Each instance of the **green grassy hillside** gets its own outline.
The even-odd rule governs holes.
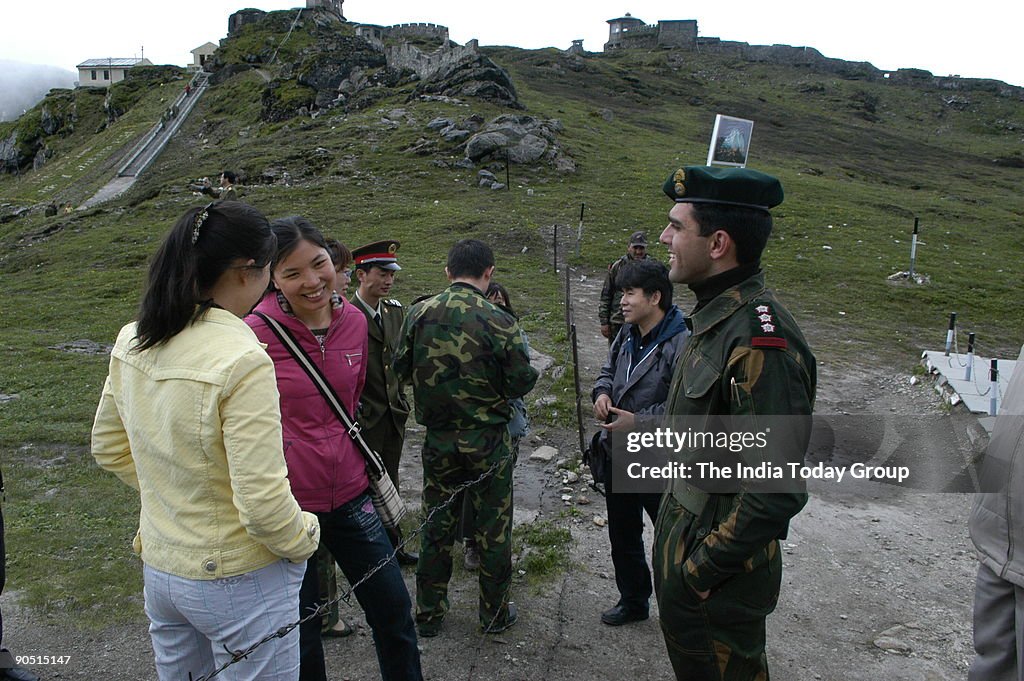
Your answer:
[[[172,144],[125,197],[91,210],[47,218],[40,209],[0,225],[0,393],[19,397],[0,403],[0,450],[9,482],[8,523],[23,551],[13,557],[12,574],[30,603],[61,612],[74,604],[103,622],[103,604],[138,598],[137,569],[125,555],[134,525],[135,496],[93,465],[84,447],[106,367],[105,355],[68,353],[57,346],[82,339],[107,344],[134,314],[147,261],[165,231],[186,208],[209,200],[187,190],[190,181],[231,167],[248,178],[242,197],[273,217],[299,213],[351,246],[391,236],[403,241],[397,296],[404,301],[442,287],[445,250],[458,238],[476,235],[496,247],[499,279],[509,285],[533,344],[561,361],[566,355],[559,279],[550,266],[552,225],[564,226],[560,248],[582,272],[597,277],[637,228],[656,240],[671,206],[660,192],[661,181],[678,166],[704,163],[715,113],[755,120],[749,166],[780,176],[788,198],[775,212],[776,229],[763,262],[771,283],[791,306],[823,362],[855,362],[861,352],[904,369],[914,365],[921,349],[941,346],[948,312],[957,310],[963,329],[978,332],[980,353],[1011,355],[1024,339],[1024,308],[1018,302],[1024,244],[1021,147],[1024,113],[1021,91],[949,90],[930,85],[842,78],[799,67],[746,63],[734,58],[659,50],[569,57],[555,50],[486,49],[485,54],[509,71],[528,115],[562,122],[558,143],[577,163],[577,172],[562,175],[548,165],[510,167],[511,191],[479,189],[476,170],[455,167],[462,151],[425,126],[435,117],[491,119],[508,111],[490,103],[411,99],[415,80],[380,81],[356,106],[266,122],[266,98],[295,103],[309,98],[292,63],[312,63],[317,46],[305,21],[281,50],[282,34],[250,30],[221,53],[227,63],[259,62],[263,70],[243,71],[210,88]],[[41,170],[0,178],[0,204],[45,205],[51,195],[85,197],[106,180],[113,154],[151,125],[178,84],[151,89],[116,123],[95,134],[80,127]],[[910,231],[916,215],[923,225],[916,269],[932,277],[928,286],[894,286],[886,277],[908,267]],[[573,240],[581,203],[586,203],[585,236],[577,259]],[[565,424],[566,379],[554,385],[561,417],[536,416]],[[80,112],[96,105],[96,94],[76,93]],[[59,561],[57,569],[38,574],[39,561]],[[490,166],[503,181],[506,169]]]

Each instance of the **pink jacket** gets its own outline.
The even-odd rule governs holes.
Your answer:
[[[314,384],[263,320],[253,314],[244,319],[262,343],[267,344],[267,351],[274,364],[280,398],[284,452],[292,492],[303,511],[328,512],[353,499],[368,488],[369,483],[363,456]],[[255,310],[275,319],[288,329],[322,371],[350,413],[354,415],[365,379],[368,335],[365,315],[346,301],[333,311],[333,318],[323,345],[302,322],[282,309],[275,294],[267,294]]]

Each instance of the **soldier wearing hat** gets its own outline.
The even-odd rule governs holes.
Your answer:
[[[392,366],[394,352],[404,319],[404,309],[399,301],[389,297],[396,273],[402,269],[397,262],[397,252],[401,242],[394,240],[383,240],[362,246],[352,251],[353,264],[357,281],[357,288],[350,301],[363,312],[367,319],[368,333],[368,351],[366,379],[360,403],[359,420],[364,438],[371,447],[380,454],[389,475],[397,489],[399,485],[398,468],[404,441],[405,427],[410,409]],[[396,555],[399,564],[415,565],[419,556],[402,548]],[[398,545],[401,537],[391,536],[393,544]]]
[[[669,248],[670,280],[688,285],[697,297],[697,305],[686,321],[692,333],[682,357],[676,364],[666,406],[667,426],[686,416],[704,423],[715,416],[800,415],[787,437],[801,455],[806,449],[816,386],[816,361],[794,318],[767,288],[759,260],[773,225],[769,209],[783,202],[783,190],[777,178],[743,168],[686,167],[671,174],[662,189],[675,202],[659,241]],[[674,479],[659,508],[654,551],[655,583],[663,633],[677,679],[742,681],[769,678],[765,650],[766,617],[776,607],[781,581],[781,541],[786,537],[790,520],[806,504],[807,494],[798,484],[790,492],[766,494],[744,489],[704,492],[701,481]],[[692,449],[681,452],[683,464],[716,459],[714,451]]]
[[[620,268],[627,262],[644,260],[650,257],[646,254],[647,240],[643,231],[636,231],[631,235],[626,253],[609,265],[608,271],[601,295],[598,314],[602,334],[611,344],[624,323],[623,313],[620,308],[622,290],[617,284],[616,278]]]

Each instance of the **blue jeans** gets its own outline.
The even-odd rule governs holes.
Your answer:
[[[232,658],[227,651],[244,649],[297,619],[299,590],[303,577],[303,563],[294,564],[282,559],[265,567],[240,575],[212,580],[185,579],[144,565],[145,611],[150,620],[150,631],[159,681],[177,681],[208,674]],[[294,681],[298,676],[298,639],[293,631],[283,638],[272,639],[258,648],[252,655],[228,668],[222,677],[234,681]]]
[[[382,681],[422,681],[422,673],[410,597],[397,562],[392,558],[366,582],[356,589],[355,595],[365,614],[373,635]],[[317,512],[321,530],[321,541],[335,558],[350,584],[354,584],[389,555],[393,549],[369,497],[365,493],[330,512]],[[321,618],[313,618],[300,627],[300,681],[326,681],[326,675],[321,635]],[[319,589],[315,559],[310,559],[300,593],[300,610],[303,617],[318,605]]]

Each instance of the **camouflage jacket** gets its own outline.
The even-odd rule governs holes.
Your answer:
[[[413,305],[407,314],[395,353],[394,367],[399,380],[413,384],[416,422],[435,430],[468,430],[507,425],[512,415],[508,400],[525,395],[532,389],[539,374],[530,364],[526,342],[516,319],[491,303],[472,285],[456,282],[442,293]]]
[[[623,325],[624,319],[620,305],[623,291],[617,286],[616,278],[620,268],[631,260],[630,254],[625,254],[608,266],[608,272],[602,290],[599,305],[598,316],[600,325],[616,324]],[[645,255],[644,259],[648,259],[650,255]]]
[[[671,417],[688,417],[686,423],[694,427],[716,415],[763,416],[776,415],[811,416],[816,391],[816,361],[793,317],[765,287],[763,271],[724,291],[686,319],[692,333],[681,359],[676,364],[665,413]],[[703,494],[683,480],[673,480],[670,493],[697,518],[697,536],[703,538],[688,557],[684,567],[685,580],[698,592],[712,589],[733,574],[752,569],[753,563],[764,559],[766,547],[772,540],[786,538],[789,521],[807,502],[806,492],[772,493]],[[682,451],[682,462],[699,460],[701,451]],[[810,428],[795,435],[805,451]]]

